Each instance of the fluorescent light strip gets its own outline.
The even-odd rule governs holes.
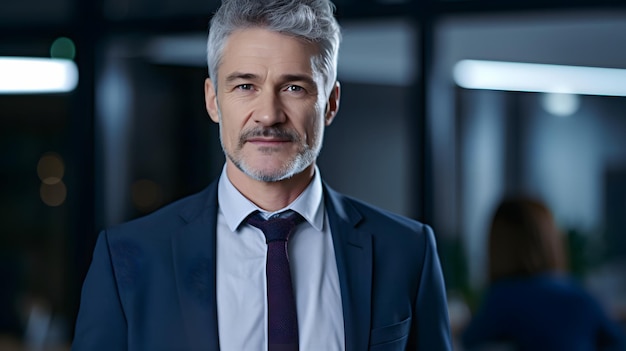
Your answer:
[[[16,57],[0,57],[0,94],[20,94],[51,93],[68,92],[74,90],[78,83],[78,70],[76,65],[73,61],[64,59],[38,58]]]
[[[462,60],[455,65],[453,73],[455,82],[462,88],[513,91],[580,94],[585,95],[626,96],[626,69],[555,65],[473,60]]]

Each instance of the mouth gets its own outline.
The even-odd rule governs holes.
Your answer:
[[[291,142],[291,139],[287,138],[278,138],[274,137],[270,138],[264,137],[252,137],[254,138],[249,138],[245,141],[247,142],[255,144],[277,144]]]
[[[252,138],[246,140],[246,144],[247,143],[252,146],[265,153],[272,151],[277,151],[286,148],[292,141],[287,139],[267,138]]]

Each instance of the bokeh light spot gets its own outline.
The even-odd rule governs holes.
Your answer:
[[[143,212],[148,212],[157,208],[162,202],[162,191],[161,186],[152,180],[145,179],[141,179],[134,182],[131,187],[131,195],[134,206],[139,210]]]
[[[62,157],[58,154],[54,152],[48,152],[43,155],[40,159],[37,166],[37,172],[40,179],[43,183],[51,185],[61,182],[65,172],[64,163]]]
[[[577,112],[580,106],[580,99],[579,95],[574,94],[560,93],[543,93],[542,96],[541,102],[544,109],[548,112],[556,116],[563,117],[570,116]]]
[[[65,185],[62,181],[56,182],[58,183],[50,184],[42,183],[40,187],[40,196],[42,201],[47,205],[52,207],[56,207],[61,205],[65,202],[67,194],[67,190]]]
[[[50,50],[50,54],[52,58],[57,58],[73,60],[75,57],[76,52],[76,48],[74,42],[70,39],[66,37],[60,37],[55,40],[52,44]]]

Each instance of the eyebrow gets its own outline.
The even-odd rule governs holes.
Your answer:
[[[313,79],[313,78],[307,75],[293,74],[287,74],[282,76],[281,75],[281,80],[285,82],[297,81],[301,81],[312,86],[316,86],[316,82]]]
[[[299,81],[304,82],[312,86],[316,86],[316,82],[310,76],[302,74],[285,74],[280,77],[280,81],[285,82]],[[259,75],[252,73],[234,72],[226,76],[225,83],[231,83],[238,80],[255,80],[259,79]]]
[[[255,80],[259,78],[259,76],[255,74],[252,73],[234,72],[230,74],[225,79],[226,83],[232,83],[233,81],[240,80]]]

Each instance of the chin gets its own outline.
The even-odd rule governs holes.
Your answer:
[[[311,152],[296,155],[296,158],[292,155],[280,157],[279,154],[269,158],[263,157],[254,158],[251,163],[244,159],[237,159],[229,157],[238,169],[251,178],[259,181],[268,182],[276,182],[291,178],[307,169],[314,161],[316,154]]]
[[[244,164],[240,168],[245,174],[254,179],[265,182],[276,182],[288,179],[300,173],[306,169],[308,165],[298,165],[292,164],[286,165],[284,164],[280,166],[274,167],[268,167],[265,164],[264,167],[248,167]]]
[[[247,171],[246,174],[250,177],[256,180],[264,182],[278,182],[289,178],[293,175],[292,173],[278,172],[273,172],[251,171]]]
[[[268,167],[267,164],[258,166],[249,164],[245,162],[235,162],[236,167],[249,177],[256,180],[266,182],[274,182],[289,178],[294,172],[291,172],[282,165],[281,167]]]

